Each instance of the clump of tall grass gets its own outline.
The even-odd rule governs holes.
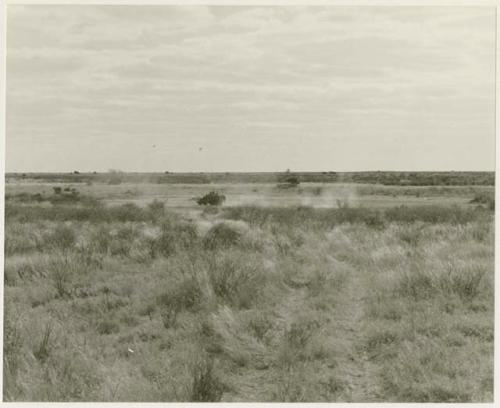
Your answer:
[[[96,401],[102,399],[101,388],[103,379],[97,366],[97,362],[85,355],[82,351],[67,349],[59,349],[52,352],[53,356],[44,363],[44,375],[36,380],[34,386],[24,398],[31,401],[35,400],[54,401]],[[56,383],[58,387],[54,387],[52,383]]]
[[[203,246],[207,249],[213,250],[218,249],[226,249],[231,247],[238,246],[242,242],[243,236],[242,232],[232,226],[225,223],[219,223],[210,228],[210,229],[207,233],[203,239]]]
[[[52,285],[56,292],[56,297],[63,298],[72,296],[74,279],[80,277],[88,273],[90,269],[90,266],[82,262],[78,257],[73,254],[63,254],[65,255],[52,256],[46,261],[45,265],[40,266],[44,275],[48,277]]]
[[[20,253],[23,254],[33,251],[40,248],[44,240],[43,235],[34,230],[33,225],[10,222],[10,221],[6,219],[4,245],[5,255],[7,256]]]
[[[254,259],[247,259],[239,252],[232,251],[228,252],[220,252],[208,260],[208,271],[209,279],[215,295],[224,302],[236,307],[248,309],[252,304],[259,297],[258,293],[265,283],[265,276],[259,269],[259,263]]]
[[[183,250],[191,248],[197,244],[198,238],[198,233],[195,225],[187,222],[182,222],[166,221],[161,225],[160,234],[152,243],[152,253],[157,254],[155,253],[165,256],[169,256],[180,250]]]
[[[210,316],[209,324],[210,330],[215,338],[214,340],[217,345],[217,349],[226,355],[232,362],[241,367],[246,366],[250,366],[258,368],[263,368],[269,366],[269,357],[265,345],[249,331],[245,323],[236,312],[226,306],[223,306]]]
[[[275,387],[276,387],[275,391],[273,395],[274,400],[287,403],[294,402],[306,402],[311,400],[307,395],[307,380],[303,365],[294,365],[292,366],[284,367],[280,370]]]
[[[17,258],[9,257],[5,260],[4,267],[4,281],[6,285],[14,286],[21,282],[28,282],[41,275],[39,269],[31,259],[32,258]]]
[[[487,274],[487,269],[482,265],[465,265],[461,267],[457,267],[449,266],[447,272],[442,274],[439,281],[442,291],[449,293],[454,293],[466,300],[470,300],[478,296],[481,292],[485,277]]]
[[[416,248],[422,239],[422,226],[413,226],[406,228],[400,230],[398,235],[400,240],[412,248]]]
[[[413,263],[409,270],[405,270],[399,277],[397,284],[397,292],[404,296],[417,300],[430,298],[439,294],[447,296],[456,295],[465,300],[471,300],[478,296],[481,292],[487,270],[483,265],[465,265],[449,264],[439,270],[425,268],[425,266]]]
[[[222,398],[224,387],[220,379],[216,374],[214,368],[214,362],[212,358],[208,357],[196,359],[191,365],[190,369],[192,380],[189,395],[189,401],[196,402],[219,402]]]
[[[390,370],[388,365],[382,372],[382,384],[387,395],[393,395],[397,401],[412,402],[470,402],[474,391],[468,387],[466,382],[457,375],[463,368],[459,365],[466,363],[463,355],[458,361],[455,348],[444,347],[442,343],[422,337],[413,342],[403,341],[398,349],[399,353],[394,357],[390,359]],[[445,369],[442,365],[444,361],[452,362]]]
[[[114,320],[112,318],[108,317],[109,318],[104,318],[97,323],[96,329],[99,334],[104,335],[111,334],[119,332],[120,328],[118,323]]]
[[[6,389],[5,385],[6,385],[5,381],[9,379],[15,383],[14,381],[17,377],[18,370],[21,363],[21,357],[23,345],[23,339],[18,320],[19,316],[14,317],[9,309],[9,313],[5,313],[3,330],[4,330],[3,354],[4,358],[3,364],[4,370],[4,390]]]
[[[203,209],[202,214],[205,216],[210,216],[214,215],[219,214],[220,210],[219,207],[215,206],[205,206]]]
[[[156,298],[156,303],[159,308],[164,326],[167,328],[175,326],[178,314],[185,310],[195,310],[199,307],[203,300],[203,292],[197,279],[193,276],[185,276],[178,281],[172,283],[163,293]]]
[[[53,330],[53,326],[51,321],[48,321],[45,325],[38,343],[33,353],[36,359],[43,362],[49,357],[51,350],[52,345],[51,342],[51,337]]]
[[[101,254],[107,254],[110,250],[113,237],[110,230],[107,226],[103,225],[99,225],[99,226],[92,230],[89,238],[90,244],[94,251]]]
[[[283,368],[288,368],[296,364],[297,360],[304,359],[305,356],[306,346],[309,340],[315,333],[319,326],[318,322],[314,319],[300,317],[288,326],[284,328],[283,336],[281,345],[281,349],[278,355],[278,365]]]
[[[483,191],[481,192],[477,192],[471,200],[470,203],[477,204],[481,204],[485,205],[488,209],[493,211],[495,208],[495,197],[494,192],[489,192]]]
[[[139,234],[137,230],[134,225],[126,224],[120,226],[117,230],[113,231],[112,236],[110,243],[110,248],[109,248],[111,255],[115,255],[127,257],[130,253],[133,247],[134,243],[137,238]]]
[[[165,203],[156,199],[155,199],[150,203],[149,203],[147,207],[151,215],[153,222],[154,222],[162,218],[165,214]]]
[[[75,245],[76,241],[76,234],[74,228],[63,224],[61,225],[57,225],[55,229],[45,237],[45,244],[48,248],[53,249],[69,250]]]

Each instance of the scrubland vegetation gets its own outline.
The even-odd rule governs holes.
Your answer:
[[[347,203],[324,209],[306,207],[274,208],[250,206],[201,208],[195,218],[174,213],[156,199],[143,208],[129,203],[112,207],[85,195],[62,190],[49,196],[29,194],[10,196],[6,202],[4,297],[4,401],[325,401],[484,402],[493,400],[494,198],[486,193],[471,197],[468,206],[400,206],[382,209],[352,207]]]
[[[313,172],[272,172],[250,173],[177,173],[167,171],[163,173],[125,173],[118,170],[110,170],[107,172],[93,173],[86,173],[77,171],[66,173],[8,173],[6,177],[7,181],[17,182],[27,180],[69,183],[81,183],[96,182],[112,184],[130,183],[189,184],[232,183],[271,183],[275,182],[295,184],[302,182],[339,183],[337,182],[404,186],[447,186],[484,185],[493,186],[495,182],[495,172],[389,172],[385,171],[369,172],[337,172],[333,171]]]

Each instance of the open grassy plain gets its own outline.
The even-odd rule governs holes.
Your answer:
[[[493,400],[494,222],[494,186],[393,186],[356,183],[304,183],[288,188],[271,183],[171,184],[128,182],[113,184],[99,182],[79,183],[12,179],[6,185],[4,301],[4,401],[221,401],[484,402]],[[194,199],[214,190],[224,193],[226,200],[221,207],[200,207]]]

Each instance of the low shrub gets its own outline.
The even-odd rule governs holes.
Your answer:
[[[222,205],[226,198],[225,195],[222,194],[215,191],[210,192],[204,196],[198,199],[197,200],[198,205],[206,205],[217,206]]]

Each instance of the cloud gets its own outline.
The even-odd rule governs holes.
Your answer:
[[[172,170],[277,170],[290,167],[287,160],[308,169],[382,168],[397,169],[406,161],[393,157],[394,143],[404,144],[408,161],[417,169],[441,169],[445,164],[455,169],[494,167],[494,98],[495,19],[494,8],[452,7],[377,7],[107,6],[7,6],[7,170],[26,170],[26,143],[38,144],[40,152],[30,151],[32,170],[64,170],[68,162],[90,170],[117,167],[133,170],[162,170],[164,163],[160,154],[146,162],[133,154],[156,142],[174,146],[178,154],[165,153]],[[197,162],[192,152],[201,139],[212,146],[211,161]],[[421,143],[439,152],[422,156],[420,161],[409,157],[421,148]],[[474,140],[475,161],[465,160],[462,150]],[[109,146],[117,142],[120,148],[106,149],[96,156],[93,142]],[[301,157],[283,157],[283,141],[294,147],[286,150]],[[51,149],[59,151],[57,160],[46,160]],[[123,156],[122,166],[117,164],[110,152]],[[455,157],[454,161],[438,161],[439,154]],[[225,145],[229,139],[237,161]],[[372,154],[359,154],[359,149],[368,149]],[[66,149],[72,160],[59,152]]]

